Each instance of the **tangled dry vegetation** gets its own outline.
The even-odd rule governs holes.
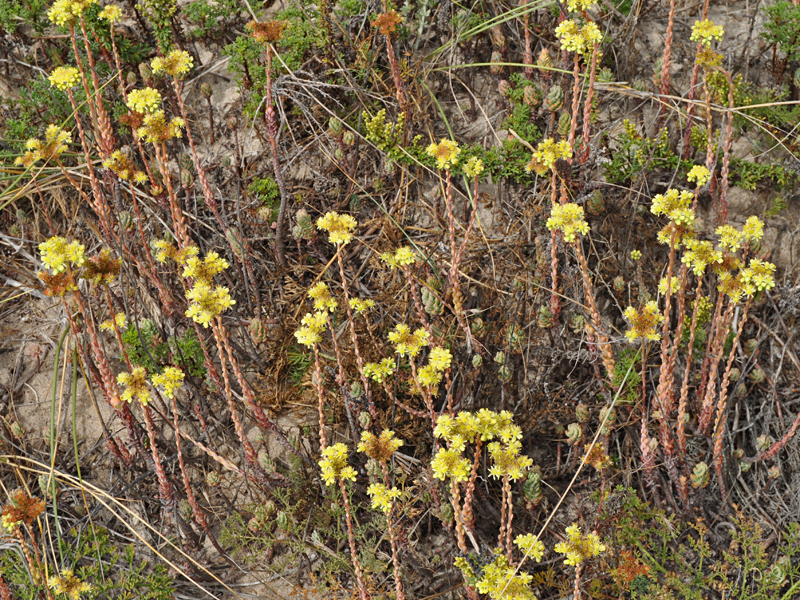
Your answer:
[[[798,98],[800,94],[800,5],[783,0],[760,4],[640,0],[484,2],[357,0],[252,4],[245,0],[129,0],[119,5],[89,0],[1,0],[0,110],[2,246],[0,446],[0,598],[420,598],[722,598],[786,600],[800,597],[798,321]]]

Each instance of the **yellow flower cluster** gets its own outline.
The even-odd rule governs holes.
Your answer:
[[[374,300],[369,299],[363,300],[354,298],[349,300],[349,304],[352,310],[356,311],[357,314],[362,314],[374,308],[375,304]]]
[[[545,547],[543,543],[537,539],[538,538],[531,533],[517,536],[514,540],[515,545],[527,556],[531,557],[538,562],[540,562],[544,554]]]
[[[48,77],[51,87],[55,87],[61,91],[65,91],[76,86],[80,79],[78,68],[70,67],[56,67]]]
[[[585,11],[589,9],[597,3],[593,0],[568,0],[567,3],[568,11],[572,13],[576,13]]]
[[[404,246],[393,252],[385,252],[380,255],[381,260],[387,264],[392,269],[399,267],[407,266],[413,264],[416,260],[416,252],[411,248]]]
[[[152,244],[153,248],[156,252],[156,260],[160,263],[164,263],[169,258],[175,257],[176,249],[169,241],[159,239],[154,241]]]
[[[487,409],[482,409],[475,413],[462,411],[455,417],[440,415],[434,429],[434,435],[445,439],[450,447],[446,449],[440,449],[432,462],[434,476],[441,480],[450,477],[458,481],[465,481],[469,475],[472,463],[461,455],[467,444],[478,440],[487,441],[498,437],[501,441],[489,443],[488,448],[494,464],[490,469],[490,474],[495,477],[507,477],[514,480],[523,477],[527,468],[533,463],[529,457],[520,455],[522,433],[521,429],[513,423],[513,415],[507,411],[496,413]]]
[[[342,442],[328,447],[322,451],[322,458],[319,462],[323,480],[327,486],[334,484],[337,479],[355,481],[357,474],[355,470],[347,464],[347,447]]]
[[[376,461],[383,464],[389,461],[394,453],[404,444],[403,440],[395,437],[395,432],[391,430],[383,430],[378,437],[367,431],[362,432],[361,442],[357,446],[357,451],[367,454],[367,456]]]
[[[528,468],[533,464],[533,460],[529,457],[520,454],[521,448],[521,442],[517,439],[511,439],[507,443],[495,442],[488,443],[488,450],[493,462],[489,470],[489,475],[497,479],[500,478],[507,478],[513,481],[520,479],[525,476]],[[522,433],[520,429],[518,433],[520,439],[522,437]]]
[[[573,155],[572,149],[568,141],[564,140],[557,142],[552,138],[548,138],[538,144],[537,148],[534,152],[531,160],[526,166],[526,171],[529,172],[533,170],[540,174],[544,174],[548,169],[553,169],[557,161],[561,159],[570,159]]]
[[[396,352],[401,355],[406,354],[414,358],[420,351],[422,347],[429,345],[429,335],[427,331],[421,328],[416,329],[413,334],[407,324],[398,324],[393,331],[390,331],[388,335],[389,340],[394,344]]]
[[[162,98],[159,92],[155,89],[146,86],[145,88],[133,90],[128,93],[127,101],[127,105],[130,110],[145,114],[153,112],[157,110],[162,102]]]
[[[746,221],[742,228],[742,232],[747,239],[751,242],[758,242],[763,238],[764,230],[764,223],[757,216],[751,216]]]
[[[337,301],[333,298],[327,285],[323,282],[319,282],[308,291],[308,297],[314,301],[314,310],[322,312],[327,311],[334,312],[338,306]]]
[[[509,565],[507,556],[501,551],[496,548],[494,560],[482,568],[481,575],[479,579],[464,558],[460,557],[456,559],[456,565],[460,567],[467,578],[475,580],[475,586],[480,593],[488,595],[492,600],[536,600],[536,596],[530,588],[530,584],[533,578],[531,574],[521,571],[517,572],[514,566]]]
[[[689,208],[694,198],[694,194],[688,191],[680,191],[676,189],[670,189],[664,194],[659,194],[654,197],[651,212],[657,216],[663,215],[674,221],[682,215],[684,210]]]
[[[384,358],[378,363],[371,362],[364,365],[363,372],[364,376],[369,378],[381,384],[385,379],[393,374],[395,369],[395,362],[390,358]]]
[[[639,312],[634,308],[629,306],[623,313],[626,319],[631,322],[631,328],[625,334],[628,340],[632,343],[638,339],[645,339],[655,341],[660,340],[660,335],[656,330],[657,326],[663,321],[663,315],[661,314],[655,301],[649,301]]]
[[[112,24],[121,20],[122,16],[122,12],[119,6],[115,5],[107,5],[98,15],[100,18],[105,20]]]
[[[185,51],[176,49],[169,53],[165,58],[157,57],[151,61],[151,66],[153,73],[158,74],[164,72],[175,77],[183,77],[193,68],[193,60],[190,54]]]
[[[184,266],[183,277],[188,278],[192,278],[199,282],[210,284],[214,276],[230,267],[226,259],[220,257],[218,253],[214,251],[208,252],[203,260],[199,259],[197,255],[199,253],[199,249],[197,253],[192,253],[184,260]]]
[[[50,21],[59,26],[67,26],[73,24],[84,12],[88,7],[96,3],[98,0],[56,0],[48,12],[48,17]]]
[[[461,149],[456,141],[446,139],[442,138],[438,144],[432,142],[426,149],[426,153],[431,157],[436,159],[438,169],[449,169],[458,164],[459,156]]]
[[[121,151],[116,149],[111,156],[102,163],[104,167],[109,169],[122,179],[127,181],[132,178],[140,183],[142,176],[146,182],[147,177],[143,172],[136,170],[134,165],[130,158]]]
[[[401,492],[396,487],[388,488],[383,483],[373,483],[367,488],[367,493],[372,499],[372,508],[383,512],[387,514],[391,512],[394,499],[400,496]]]
[[[708,265],[723,263],[723,256],[721,251],[715,249],[712,243],[707,241],[691,240],[686,241],[686,250],[681,260],[685,264],[691,268],[696,276],[701,276]]]
[[[47,579],[48,586],[55,595],[65,594],[72,600],[78,600],[82,594],[91,592],[94,587],[90,584],[82,581],[76,577],[71,569],[63,569],[60,575],[55,575]]]
[[[190,303],[189,307],[184,314],[205,328],[218,316],[223,312],[236,303],[230,296],[228,287],[217,286],[212,289],[211,285],[204,283],[198,283],[185,294]]]
[[[751,259],[749,267],[743,270],[741,274],[743,283],[748,286],[752,286],[759,292],[771,289],[775,287],[774,275],[776,268],[774,264],[756,259]]]
[[[47,161],[53,158],[57,158],[67,149],[67,145],[72,142],[70,133],[61,129],[58,125],[51,124],[46,129],[44,142],[35,138],[27,140],[26,145],[26,153],[22,156],[15,158],[15,165],[22,165],[27,168],[39,160],[43,160]]]
[[[556,545],[554,548],[555,552],[565,555],[565,564],[576,566],[582,562],[600,554],[606,550],[606,547],[601,543],[598,535],[594,532],[586,535],[581,534],[579,526],[573,523],[566,530],[567,540]]]
[[[632,250],[630,254],[632,260],[637,261],[641,260],[642,256],[642,252],[639,250]]]
[[[155,144],[162,143],[170,139],[182,137],[182,129],[185,125],[185,121],[179,117],[175,117],[168,121],[163,110],[158,110],[144,116],[143,125],[137,131],[137,135],[146,141]]]
[[[449,477],[457,482],[462,482],[468,479],[471,467],[471,462],[462,456],[462,451],[455,447],[448,449],[440,448],[431,463],[434,477],[443,481]]]
[[[674,295],[678,292],[679,284],[679,278],[675,276],[670,277],[661,277],[658,288],[660,296],[666,296],[669,288],[669,295]]]
[[[584,219],[584,208],[574,203],[553,205],[551,212],[551,217],[547,220],[546,225],[551,231],[555,229],[560,230],[567,242],[575,242],[578,232],[582,235],[588,234],[589,226]]]
[[[309,347],[322,341],[321,334],[327,323],[327,312],[306,313],[301,322],[303,326],[293,333],[300,344]]]
[[[602,34],[597,26],[594,22],[588,22],[581,27],[575,20],[565,20],[555,28],[555,33],[561,43],[561,47],[565,50],[585,56],[593,51],[595,44],[602,42]]]
[[[55,273],[64,272],[68,266],[82,266],[85,262],[85,247],[77,241],[67,243],[66,238],[55,236],[39,244],[39,250],[41,254],[41,261],[45,266]]]
[[[108,320],[104,321],[100,324],[100,329],[104,331],[115,331],[114,325],[116,324],[117,328],[121,329],[126,329],[127,327],[126,315],[123,313],[117,313],[112,320]]]
[[[711,172],[704,166],[696,165],[688,172],[687,177],[688,181],[696,183],[698,187],[703,187],[711,178]]]
[[[347,245],[354,237],[352,231],[357,227],[357,222],[354,217],[347,215],[342,215],[335,212],[329,212],[317,221],[316,225],[318,229],[327,231],[329,234],[329,240],[332,244],[341,245]]]
[[[484,164],[482,160],[474,156],[470,157],[464,165],[463,169],[466,176],[474,178],[479,176],[484,170]]]
[[[445,348],[436,347],[431,350],[428,364],[420,369],[418,374],[420,382],[423,386],[431,387],[438,386],[445,371],[450,368],[452,357],[450,351]]]
[[[743,297],[755,295],[756,289],[751,277],[743,270],[734,276],[731,272],[725,271],[719,274],[719,282],[718,289],[720,293],[727,295],[734,304],[739,303]]]
[[[714,39],[721,40],[724,34],[724,30],[722,26],[716,25],[709,19],[695,22],[692,27],[691,40],[702,44],[709,47]]]
[[[145,407],[151,401],[151,397],[147,385],[147,371],[142,367],[135,367],[131,373],[125,372],[119,374],[116,381],[125,388],[121,395],[121,399],[129,403],[135,398]]]
[[[731,252],[736,252],[742,245],[745,241],[745,236],[731,225],[721,225],[714,231],[719,238],[719,245],[723,248],[728,250]]]
[[[151,377],[151,381],[154,386],[162,388],[164,396],[168,398],[173,398],[176,390],[180,388],[185,377],[184,373],[181,369],[174,367],[165,367],[161,374],[155,374]]]

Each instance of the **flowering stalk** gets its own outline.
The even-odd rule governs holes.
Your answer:
[[[715,425],[715,439],[713,449],[713,460],[722,498],[723,504],[727,503],[727,492],[725,486],[723,470],[723,454],[722,449],[725,426],[725,418],[728,396],[728,387],[730,380],[730,375],[736,352],[752,301],[750,296],[743,309],[738,328],[732,343],[720,388]]]
[[[722,357],[723,348],[735,304],[730,301],[728,307],[721,319],[718,328],[716,338],[711,347],[711,356],[707,373],[707,383],[704,394],[698,399],[701,400],[700,429],[705,435],[710,435],[711,418],[714,405],[714,399],[716,388],[716,372]]]
[[[574,62],[573,75],[574,78],[572,94],[572,109],[569,136],[568,137],[568,142],[571,148],[575,151],[575,140],[578,121],[580,88],[580,54],[576,52],[573,58]]]
[[[154,467],[159,484],[159,496],[166,510],[168,522],[170,520],[175,508],[175,498],[172,486],[170,482],[167,478],[159,455],[151,409],[148,404],[144,404],[143,409],[145,420],[146,429],[150,440],[150,446]]]
[[[662,58],[661,83],[659,92],[663,96],[668,95],[670,90],[670,68],[674,26],[674,20],[676,4],[676,0],[670,0],[670,8],[664,50]],[[659,120],[656,129],[660,130],[663,123],[663,114],[666,109],[666,104],[662,101],[659,108]]]
[[[589,159],[590,150],[591,114],[595,88],[598,56],[599,44],[595,43],[593,48],[591,60],[589,80],[587,95],[584,103],[582,148],[580,156],[580,163],[583,164]]]
[[[350,549],[351,558],[354,568],[360,600],[369,600],[369,596],[367,592],[362,569],[358,558],[357,549],[354,536],[354,529],[348,493],[343,479],[339,479],[339,486],[342,496],[346,514],[346,519],[348,534],[348,541]]]
[[[342,249],[340,246],[337,251],[337,258],[345,302],[345,306],[348,317],[350,333],[356,359],[357,367],[362,384],[365,396],[368,400],[368,404],[371,416],[374,419],[378,418],[374,404],[370,401],[369,381],[363,374],[364,361],[359,349],[358,340],[355,328],[355,321],[347,287],[347,280],[344,269],[344,263],[342,257]]]
[[[387,49],[387,56],[396,93],[396,97],[401,112],[405,112],[406,100],[404,90],[404,86],[400,69],[394,50],[391,37],[391,34],[395,32],[397,25],[401,23],[403,18],[394,11],[390,11],[382,14],[377,17],[373,24],[386,39]]]
[[[693,306],[692,320],[690,325],[686,364],[682,382],[677,415],[677,438],[682,457],[686,455],[686,434],[685,436],[687,402],[696,330],[698,318],[698,310],[702,285],[702,278],[698,276],[698,279]],[[676,337],[676,350],[681,338]]]
[[[721,172],[720,201],[719,206],[720,210],[719,221],[722,224],[726,224],[728,220],[728,205],[727,198],[729,183],[729,178],[731,151],[733,131],[733,109],[735,104],[734,93],[734,84],[730,72],[724,69],[720,69],[725,76],[728,84],[728,109],[726,112],[726,128],[723,146],[723,162]]]

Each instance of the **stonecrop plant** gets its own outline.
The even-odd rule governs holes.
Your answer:
[[[144,0],[116,5],[105,0],[0,1],[2,40],[0,224],[4,369],[0,369],[0,600],[243,596],[242,585],[281,585],[280,595],[370,599],[703,598],[786,600],[798,596],[798,535],[792,463],[800,421],[795,405],[799,300],[791,250],[798,160],[799,12],[791,3],[685,7],[675,0],[652,6],[573,0],[562,3],[340,2],[287,0],[273,7],[234,0]]]

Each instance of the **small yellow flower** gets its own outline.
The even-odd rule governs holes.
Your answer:
[[[181,369],[174,367],[165,367],[161,374],[155,374],[151,377],[151,381],[154,386],[163,388],[163,394],[168,398],[173,398],[176,390],[179,389],[185,377],[184,373]]]
[[[349,304],[352,310],[353,310],[358,314],[362,314],[374,308],[375,304],[374,300],[369,299],[365,300],[354,298],[349,300]]]
[[[686,243],[686,251],[681,259],[683,263],[691,267],[696,276],[701,276],[708,265],[723,263],[723,256],[721,251],[716,250],[711,242],[695,240],[688,240]]]
[[[544,554],[545,548],[544,544],[540,541],[534,535],[529,533],[530,534],[519,535],[514,540],[515,545],[524,553],[538,562],[540,562]]]
[[[711,178],[711,172],[704,166],[696,165],[688,172],[687,177],[688,181],[697,183],[698,188],[703,187]]]
[[[395,432],[391,430],[383,430],[378,437],[367,431],[362,432],[361,442],[357,446],[357,451],[367,454],[367,456],[380,463],[385,463],[389,461],[394,453],[404,444],[403,440],[395,437]]]
[[[137,171],[134,175],[134,180],[136,183],[143,184],[147,183],[149,180],[148,176],[143,172],[141,171]]]
[[[38,139],[34,138],[27,140],[26,145],[27,151],[23,156],[15,158],[15,164],[19,165],[23,165],[27,168],[39,160],[49,161],[50,159],[60,157],[72,141],[70,133],[65,131],[55,124],[51,124],[46,129],[44,142]]]
[[[177,117],[167,121],[164,111],[159,109],[154,112],[145,115],[143,122],[143,126],[137,130],[137,135],[146,141],[155,144],[162,143],[170,139],[182,137],[182,129],[185,125],[184,119]]]
[[[88,7],[98,2],[96,0],[56,0],[48,12],[48,18],[55,24],[59,26],[67,26],[73,24],[84,12]]]
[[[310,347],[314,346],[322,341],[320,330],[308,326],[304,326],[294,332],[295,337],[298,343],[305,346]]]
[[[395,369],[395,362],[389,358],[384,358],[378,363],[373,363],[371,362],[364,365],[363,372],[364,376],[369,378],[381,384],[385,379],[393,374]]]
[[[663,321],[664,317],[660,312],[656,301],[650,301],[639,312],[632,307],[628,307],[623,314],[631,323],[631,329],[626,331],[625,335],[631,343],[638,339],[645,339],[655,341],[660,340],[660,335],[656,330],[657,326]]]
[[[574,52],[583,56],[587,55],[593,51],[595,44],[602,42],[602,34],[597,26],[594,22],[588,22],[581,27],[573,20],[566,20],[556,27],[555,32],[561,43],[562,48],[570,52]]]
[[[548,138],[538,144],[537,149],[534,151],[532,159],[526,166],[526,171],[536,170],[540,166],[545,169],[553,169],[558,160],[572,158],[573,153],[568,141],[563,140],[556,143],[552,138]]]
[[[77,241],[67,243],[66,239],[58,236],[49,239],[45,242],[39,244],[39,248],[41,255],[41,262],[55,273],[59,273],[65,271],[68,265],[77,266],[82,266],[85,262],[85,247]]]
[[[119,6],[115,5],[107,5],[98,15],[100,18],[105,20],[112,24],[119,21],[122,17],[122,12]]]
[[[48,78],[51,86],[55,87],[61,91],[65,91],[76,86],[80,80],[79,71],[73,67],[56,67]]]
[[[439,371],[445,371],[450,367],[452,359],[452,354],[445,348],[437,347],[432,349],[429,358],[429,365]]]
[[[189,307],[184,314],[205,328],[218,316],[236,302],[230,297],[229,289],[221,286],[212,289],[210,285],[203,283],[198,283],[185,294],[190,303]]]
[[[341,245],[347,245],[354,237],[352,231],[357,227],[357,222],[354,217],[347,215],[342,215],[335,212],[329,212],[318,220],[316,225],[318,229],[327,231],[329,234],[329,240],[332,244]]]
[[[129,403],[135,398],[145,407],[150,401],[151,397],[147,385],[147,371],[142,367],[135,367],[131,373],[126,372],[120,373],[117,378],[117,382],[125,387],[121,395],[121,399]]]
[[[328,447],[322,451],[323,458],[319,462],[323,480],[327,486],[333,485],[337,479],[355,481],[357,474],[355,470],[347,464],[347,447],[342,442]]]
[[[372,499],[372,508],[383,512],[387,514],[391,512],[394,499],[401,496],[401,491],[394,487],[389,489],[384,484],[378,483],[373,483],[367,488],[367,493]]]
[[[664,215],[671,219],[674,212],[680,210],[689,208],[694,198],[694,194],[684,190],[670,189],[664,194],[659,194],[654,197],[651,211],[655,216]]]
[[[741,271],[741,276],[743,284],[754,287],[756,291],[762,291],[774,288],[776,284],[774,279],[774,275],[776,268],[774,264],[756,259],[751,259],[749,267]]]
[[[479,176],[484,170],[484,164],[482,160],[478,158],[473,156],[467,160],[463,168],[465,176],[474,178]]]
[[[160,240],[160,239],[153,242],[153,247],[156,252],[156,260],[160,263],[164,263],[168,258],[172,258],[176,251],[174,246],[165,240]]]
[[[104,331],[115,331],[114,324],[116,323],[117,328],[123,330],[127,328],[126,314],[122,313],[117,313],[114,317],[113,321],[109,319],[110,320],[103,321],[100,325],[100,329]]]
[[[758,242],[763,238],[764,230],[764,223],[757,216],[751,216],[746,221],[742,228],[742,232],[747,239],[752,242]]]
[[[584,208],[574,203],[568,203],[563,205],[559,204],[554,205],[551,211],[551,217],[547,220],[546,225],[551,231],[555,229],[560,230],[567,242],[575,242],[578,232],[582,235],[587,234],[590,228],[588,224],[584,219]]]
[[[427,365],[427,366],[420,368],[418,372],[418,377],[419,381],[423,386],[433,388],[441,382],[443,376],[442,372],[436,369],[431,365]]]
[[[212,251],[206,254],[205,258],[201,260],[195,255],[188,256],[184,262],[183,278],[193,278],[199,282],[210,284],[215,275],[229,268],[229,263],[216,252]]]
[[[389,332],[388,336],[389,340],[393,343],[398,354],[407,354],[412,357],[416,356],[420,351],[422,347],[429,345],[429,335],[427,331],[421,328],[416,329],[412,334],[407,324],[398,324],[393,331]]]
[[[586,535],[582,535],[578,526],[574,523],[566,529],[567,540],[556,545],[554,549],[556,552],[565,555],[565,564],[576,566],[582,562],[600,554],[606,550],[606,547],[601,543],[598,535],[594,532]]]
[[[574,13],[582,12],[588,10],[597,3],[593,0],[568,0],[567,5],[569,12]]]
[[[314,301],[314,306],[316,311],[324,312],[327,311],[333,312],[337,309],[338,305],[337,301],[333,298],[327,285],[323,282],[319,282],[308,290],[308,297]]]
[[[392,269],[399,267],[407,266],[413,264],[416,260],[416,254],[413,249],[405,246],[403,246],[392,252],[386,252],[380,255],[381,260],[387,264]]]
[[[668,285],[670,295],[674,295],[678,292],[679,284],[679,280],[675,275],[670,278],[666,277],[662,277],[659,283],[658,289],[661,296],[666,296]]]
[[[443,481],[449,477],[458,482],[467,481],[471,467],[470,461],[462,456],[460,451],[456,449],[450,449],[440,448],[431,463],[434,477]]]
[[[140,89],[132,90],[128,95],[127,104],[129,109],[144,114],[151,113],[157,110],[161,104],[162,98],[159,92],[155,89],[148,87]]]
[[[193,68],[193,60],[191,56],[188,52],[181,50],[174,50],[164,58],[156,57],[151,62],[151,66],[153,73],[159,74],[163,72],[176,77],[183,77]]]
[[[490,477],[499,478],[507,478],[513,481],[520,479],[525,476],[529,467],[533,464],[533,460],[529,457],[520,454],[521,444],[518,440],[511,440],[509,443],[491,442],[487,447],[493,463],[489,470]]]
[[[448,169],[458,164],[458,157],[461,151],[456,141],[448,140],[443,137],[438,144],[432,143],[427,147],[426,152],[429,156],[436,159],[438,169]]]
[[[702,44],[709,47],[714,39],[720,41],[724,34],[723,26],[715,25],[709,18],[702,21],[696,21],[692,27],[692,33],[690,37],[691,40]]]
[[[741,247],[745,240],[745,236],[733,227],[729,225],[718,226],[715,232],[718,237],[719,235],[719,245],[731,252],[736,252]]]
[[[639,250],[632,250],[630,254],[632,260],[637,261],[639,261],[642,257],[642,252]]]
[[[728,296],[731,302],[735,304],[739,303],[743,297],[755,295],[756,290],[752,273],[746,269],[734,276],[728,271],[719,274],[719,283],[718,288],[719,292]]]
[[[56,595],[67,594],[71,600],[79,600],[82,594],[91,592],[94,588],[91,584],[80,581],[74,574],[72,570],[68,569],[63,569],[60,574],[48,578],[48,586]]]

